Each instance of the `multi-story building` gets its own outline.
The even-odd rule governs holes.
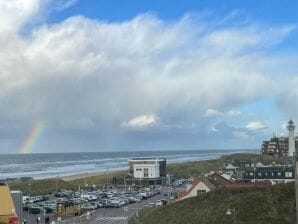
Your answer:
[[[246,182],[270,182],[273,184],[286,183],[295,181],[294,167],[292,166],[265,166],[263,167],[252,167],[238,168],[236,171],[235,176],[237,181]]]
[[[284,137],[279,137],[281,138],[276,137],[272,137],[269,141],[263,141],[262,148],[261,148],[263,156],[264,155],[271,155],[279,157],[284,157],[288,155],[289,146],[288,141],[289,143],[288,138]]]
[[[296,138],[294,133],[295,127],[294,123],[291,119],[288,123],[287,128],[289,132],[289,137],[277,137],[273,136],[269,141],[263,141],[262,145],[261,150],[262,155],[270,155],[278,157],[288,157],[286,156],[293,157],[294,155],[295,149],[297,148],[298,144],[298,139],[296,135]]]
[[[154,179],[165,178],[166,176],[166,158],[132,158],[128,160],[129,164],[129,172],[132,177],[136,179]]]

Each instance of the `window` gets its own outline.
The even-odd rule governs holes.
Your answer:
[[[259,171],[258,176],[262,176],[262,173],[260,172]]]
[[[197,193],[197,195],[202,195],[206,193],[206,190],[198,190]]]
[[[288,178],[293,177],[292,172],[285,172],[285,177]]]
[[[148,168],[144,168],[144,177],[149,177],[149,175]]]
[[[278,172],[278,176],[280,177],[281,176],[281,172]]]
[[[250,172],[250,176],[253,176],[253,172]]]

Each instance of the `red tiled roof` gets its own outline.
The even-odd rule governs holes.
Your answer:
[[[197,185],[202,181],[199,179],[195,179],[192,183],[192,184],[191,188],[187,191],[182,193],[180,196],[180,198],[182,198],[186,196],[194,189],[196,185]]]
[[[220,172],[215,171],[212,175],[211,173],[211,177],[216,176],[222,179],[224,182],[229,183],[235,183],[235,182],[226,178],[219,173]]]
[[[216,189],[216,186],[215,186],[207,180],[202,181],[202,180],[199,179],[195,179],[192,183],[192,184],[191,188],[187,191],[182,193],[180,196],[180,198],[182,198],[186,196],[201,182],[205,184],[210,190],[212,190]]]

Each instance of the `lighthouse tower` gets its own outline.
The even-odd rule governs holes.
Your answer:
[[[293,157],[295,153],[295,138],[294,134],[295,126],[293,121],[291,119],[288,123],[287,129],[289,130],[289,141],[288,145],[289,149],[288,152],[288,156],[289,156]]]

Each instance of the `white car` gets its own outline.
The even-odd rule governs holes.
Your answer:
[[[159,201],[156,201],[155,205],[158,206],[162,206],[163,204],[163,202],[161,200],[157,200]]]
[[[151,202],[149,202],[148,205],[150,207],[154,207],[155,203]]]

